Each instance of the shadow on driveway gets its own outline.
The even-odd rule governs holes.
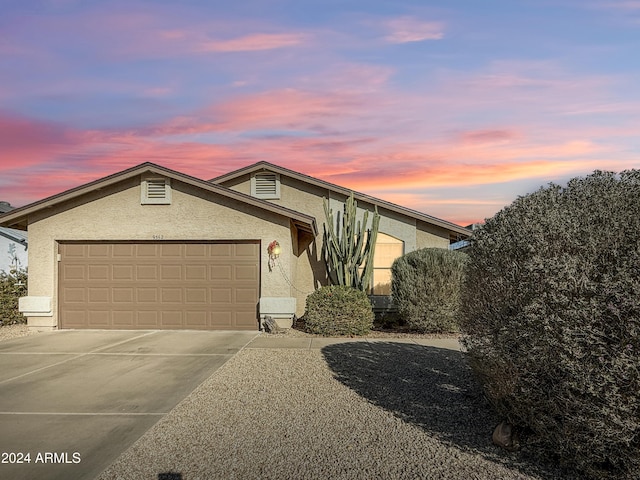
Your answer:
[[[493,430],[500,420],[493,412],[470,368],[462,352],[446,349],[404,343],[386,342],[351,342],[331,345],[321,350],[336,379],[374,404],[392,413],[406,422],[418,426],[442,441],[494,461],[517,468],[524,473],[540,475],[544,478],[565,478],[557,471],[544,470],[524,460],[520,454],[504,452],[492,444],[491,437]]]

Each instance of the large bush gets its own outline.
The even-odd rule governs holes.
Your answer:
[[[6,325],[26,322],[26,318],[18,311],[18,298],[27,295],[27,275],[26,271],[22,269],[18,269],[17,271],[8,273],[0,270],[0,325]]]
[[[598,171],[588,177],[572,179],[564,189],[554,184],[522,197],[490,219],[473,236],[463,296],[463,342],[467,347],[472,365],[484,384],[486,393],[499,412],[512,424],[530,433],[528,450],[557,460],[591,478],[638,478],[640,464],[640,171],[632,170],[619,174]]]
[[[323,286],[308,296],[306,301],[305,326],[309,332],[325,335],[363,335],[369,333],[373,325],[374,316],[369,298],[364,292],[348,286]]]
[[[436,333],[455,332],[459,330],[458,321],[462,280],[464,276],[464,268],[467,258],[464,253],[436,248],[426,248],[411,252],[395,260],[392,266],[392,295],[400,316],[409,326],[421,332]]]

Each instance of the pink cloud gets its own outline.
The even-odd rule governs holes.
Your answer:
[[[193,134],[212,132],[264,130],[268,129],[287,130],[301,129],[311,133],[319,129],[326,128],[323,124],[353,116],[369,107],[364,98],[356,95],[333,93],[318,94],[295,89],[282,89],[252,94],[242,95],[191,114],[174,118],[167,122],[149,129],[148,133],[158,136]]]
[[[501,129],[494,130],[478,130],[461,132],[459,136],[463,144],[477,144],[500,143],[516,139],[520,136],[518,133],[511,130]]]
[[[444,36],[444,25],[440,22],[424,21],[411,17],[406,16],[389,20],[385,22],[384,26],[387,31],[386,40],[392,43],[403,43],[418,42],[426,40],[441,40]]]
[[[35,120],[7,113],[0,112],[0,145],[2,145],[2,159],[0,163],[0,171],[20,166],[30,165],[46,159],[57,153],[62,152],[74,145],[76,132],[70,129],[58,124]]]
[[[303,45],[311,38],[307,32],[293,32],[263,20],[255,20],[247,17],[237,20],[230,19],[194,18],[187,9],[169,5],[159,5],[150,10],[132,6],[122,10],[109,5],[79,11],[63,15],[35,15],[27,20],[29,30],[37,30],[51,39],[52,51],[40,50],[39,54],[44,53],[52,61],[60,58],[55,46],[81,37],[83,47],[91,50],[92,54],[99,57],[133,58],[162,58],[213,53],[244,52],[272,50]],[[16,26],[9,26],[15,31],[0,40],[0,54],[23,55],[30,52],[21,40],[21,30]]]
[[[422,212],[426,212],[436,217],[445,219],[461,226],[465,226],[484,220],[487,211],[496,212],[505,206],[502,198],[489,199],[465,197],[442,198],[428,193],[420,194],[369,190],[368,193],[384,200]]]
[[[194,49],[204,52],[229,52],[258,51],[275,49],[294,46],[302,44],[306,39],[306,35],[300,34],[295,34],[284,33],[280,34],[253,34],[227,40],[222,40],[203,42]]]

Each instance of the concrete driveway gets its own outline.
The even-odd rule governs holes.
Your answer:
[[[0,342],[0,478],[25,479],[93,479],[146,431],[237,352],[257,336],[259,332],[141,331],[59,331]]]

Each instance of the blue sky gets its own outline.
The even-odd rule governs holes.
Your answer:
[[[17,207],[148,160],[205,179],[261,160],[265,160],[464,225],[490,217],[517,197],[552,181],[561,183],[572,177],[587,175],[596,169],[617,171],[638,167],[640,116],[640,1],[330,1],[149,1],[3,0],[0,29],[0,198]]]

